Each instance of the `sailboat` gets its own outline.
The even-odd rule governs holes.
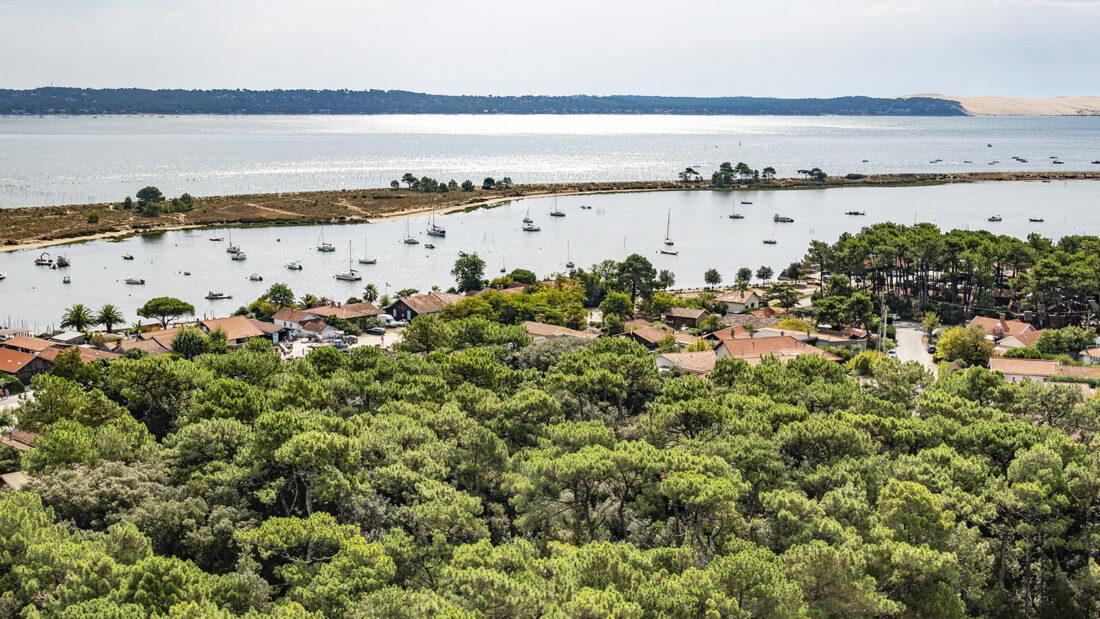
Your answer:
[[[557,205],[557,199],[555,195],[553,202],[554,206],[552,211],[549,214],[550,216],[555,217],[565,217],[566,213],[560,210]]]
[[[335,247],[330,243],[326,242],[324,236],[324,228],[322,223],[320,231],[320,238],[319,243],[317,246],[317,250],[321,252],[329,253],[335,251]]]
[[[522,221],[526,224],[531,224],[534,222],[533,221],[530,217],[529,211],[530,211],[529,205],[528,207],[525,216]]]
[[[356,270],[352,269],[352,245],[349,240],[348,247],[348,271],[343,273],[338,273],[334,276],[337,280],[346,281],[360,281],[362,278]]]
[[[665,235],[664,245],[669,246],[673,246],[674,242],[670,236],[670,218],[671,214],[669,209],[667,217],[666,226],[666,237]]]
[[[744,219],[744,215],[740,213],[736,212],[736,201],[731,201],[731,213],[727,216],[731,219]]]
[[[358,259],[359,264],[372,265],[377,263],[377,257],[371,257],[365,256]],[[364,254],[366,254],[367,246],[366,238],[364,241]]]
[[[570,242],[567,238],[567,261],[565,264],[566,267],[571,269],[575,267],[575,263],[571,260],[570,251]]]
[[[427,233],[429,236],[442,237],[446,237],[446,231],[444,227],[440,226],[435,223],[435,211],[433,209],[429,219],[429,223]]]
[[[406,244],[414,245],[419,244],[418,240],[411,236],[410,227],[409,228],[410,223],[408,219],[406,219],[406,237],[403,242]]]
[[[228,233],[229,239],[227,247],[226,252],[230,254],[237,254],[241,252],[239,246],[234,245],[232,239],[232,234],[231,229]]]

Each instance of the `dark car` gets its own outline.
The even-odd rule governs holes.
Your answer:
[[[930,354],[934,354],[937,350],[937,348],[935,344],[929,344],[927,348],[927,352]]]
[[[386,331],[385,328],[378,326],[374,327],[370,327],[365,329],[365,333],[372,335],[384,335]]]

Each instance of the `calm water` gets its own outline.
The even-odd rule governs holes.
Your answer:
[[[585,267],[607,258],[621,259],[634,251],[650,258],[656,267],[672,269],[680,286],[702,285],[705,269],[718,268],[729,281],[740,266],[781,268],[802,257],[810,239],[835,240],[840,233],[878,222],[932,221],[942,228],[988,229],[1021,237],[1034,230],[1055,239],[1068,234],[1100,234],[1100,181],[992,183],[904,188],[857,188],[764,192],[664,192],[561,197],[557,203],[567,217],[549,218],[552,199],[530,199],[495,208],[439,217],[449,234],[444,240],[425,236],[426,218],[413,218],[408,224],[422,245],[404,245],[405,221],[325,227],[325,239],[338,247],[334,254],[315,251],[321,231],[318,227],[233,229],[232,238],[249,256],[245,262],[231,262],[224,243],[210,242],[209,236],[229,237],[229,230],[194,230],[49,248],[50,253],[68,255],[74,266],[64,271],[33,266],[38,250],[0,254],[0,271],[9,275],[0,285],[0,322],[42,329],[57,323],[64,308],[79,301],[95,308],[105,303],[119,304],[130,322],[136,318],[134,310],[150,297],[170,294],[191,301],[200,315],[226,315],[260,295],[272,282],[288,283],[299,297],[306,292],[342,300],[359,293],[368,281],[386,293],[410,286],[426,290],[435,283],[446,289],[453,281],[449,272],[460,251],[477,252],[488,262],[487,276],[495,276],[501,268],[527,267],[542,275],[564,270],[568,258]],[[354,265],[365,276],[362,282],[346,283],[335,280],[333,274],[347,269],[349,241],[355,260],[365,255],[379,258],[376,265]],[[678,256],[660,255],[668,214]],[[543,231],[529,234],[520,230],[521,220],[528,209]],[[234,295],[233,300],[207,301],[203,298],[210,289]],[[795,223],[775,224],[771,218],[777,213],[795,218]],[[302,261],[303,271],[287,271],[283,265],[292,260]],[[126,277],[145,278],[144,287],[123,284]],[[727,218],[734,201],[744,220]],[[844,216],[847,210],[867,211],[865,217]],[[1028,224],[1027,217],[1044,216],[1046,223]],[[248,282],[251,272],[264,276],[264,282]],[[1004,217],[1000,224],[985,221],[993,213]],[[71,275],[72,284],[62,284],[63,274]],[[775,246],[761,243],[765,238],[776,238]],[[433,251],[423,247],[428,241],[437,245]],[[129,252],[135,261],[121,260]]]
[[[118,201],[145,185],[156,185],[169,194],[209,195],[384,186],[407,171],[447,180],[510,176],[517,182],[654,179],[671,178],[689,164],[708,174],[722,161],[745,161],[759,168],[771,165],[783,176],[795,176],[796,170],[818,166],[831,173],[1084,169],[1100,169],[1089,162],[1100,159],[1100,118],[1020,118],[581,116],[80,116],[72,117],[0,117],[0,207]],[[1049,157],[1060,156],[1065,165],[1054,165]],[[1027,164],[1014,161],[1012,155],[1026,158]]]

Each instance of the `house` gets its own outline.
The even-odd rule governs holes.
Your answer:
[[[52,348],[42,352],[39,357],[47,360],[52,364],[56,362],[56,358],[61,354],[70,350],[77,350],[81,361],[85,363],[102,360],[110,360],[118,358],[118,354],[89,347],[75,346],[71,346],[66,348]]]
[[[753,316],[759,318],[774,318],[780,321],[784,315],[788,313],[787,308],[772,306],[764,306],[749,313]]]
[[[1100,381],[1100,368],[1084,366],[1068,366],[1054,360],[1036,359],[1018,359],[998,357],[992,357],[989,365],[990,369],[1002,373],[1007,381],[1015,383],[1025,380],[1044,382],[1053,378],[1062,377]]]
[[[48,337],[49,341],[55,342],[65,346],[81,345],[87,343],[87,337],[83,332],[77,331],[66,331]]]
[[[761,299],[754,290],[733,290],[722,294],[714,300],[725,305],[726,312],[730,314],[743,312],[747,309],[755,309],[761,307],[763,303]]]
[[[585,339],[595,339],[600,334],[584,331],[578,331],[563,326],[531,321],[526,321],[522,323],[529,336],[533,342],[539,342],[569,337]]]
[[[16,336],[0,343],[0,347],[35,355],[39,354],[43,351],[60,345],[54,342],[35,337],[25,336]]]
[[[832,361],[839,361],[838,357],[817,347],[785,335],[783,336],[743,338],[731,339],[722,339],[714,350],[718,358],[729,356],[743,359],[751,365],[757,365],[762,362],[765,357],[772,356],[784,363],[797,356],[804,355],[811,355]]]
[[[695,308],[677,307],[673,307],[663,314],[662,320],[674,329],[692,328],[698,329],[703,319],[707,314],[706,310]]]
[[[321,315],[308,310],[288,308],[282,308],[275,313],[271,319],[274,324],[288,331],[292,336],[298,331],[302,330],[302,325],[308,321],[322,319]]]
[[[497,293],[503,296],[510,296],[526,292],[527,286],[522,284],[516,284],[508,287],[498,289],[494,288],[485,288],[479,291],[468,293],[470,295],[482,296],[491,293]]]
[[[1031,330],[1019,334],[1006,336],[996,343],[996,350],[1003,352],[1011,349],[1024,348],[1034,348],[1038,342],[1044,330]]]
[[[199,328],[206,333],[210,333],[220,329],[226,334],[227,343],[231,347],[241,347],[249,340],[256,338],[269,338],[273,343],[277,343],[285,329],[277,325],[238,315],[229,317],[206,320],[201,321]]]
[[[303,336],[319,339],[329,339],[340,335],[342,331],[330,325],[321,318],[316,318],[311,320],[307,320],[301,324],[301,328],[297,333]]]
[[[33,375],[51,370],[52,363],[46,359],[23,351],[0,348],[0,372],[12,376],[24,384],[28,384]]]
[[[369,302],[360,302],[358,303],[349,303],[341,305],[321,306],[310,308],[307,312],[323,318],[327,318],[331,317],[358,323],[369,318],[373,318],[383,313],[381,309]]]
[[[1100,347],[1094,347],[1080,352],[1081,362],[1092,364],[1100,364]]]
[[[674,331],[653,327],[641,327],[624,332],[620,337],[632,339],[640,343],[649,350],[654,350],[667,338],[672,337],[674,340],[678,349],[681,350],[696,343],[700,338],[685,332],[679,331]]]
[[[722,339],[731,339],[752,337],[752,331],[742,326],[731,326],[709,333],[702,337],[716,346]]]
[[[0,435],[0,444],[19,452],[23,452],[31,450],[35,445],[37,435],[33,433],[13,428]]]
[[[704,375],[713,370],[718,357],[714,350],[694,352],[666,353],[657,355],[656,362],[658,369],[662,371],[669,371],[675,369],[687,373],[699,375]]]
[[[162,345],[159,340],[153,339],[123,339],[115,342],[108,346],[107,350],[118,354],[123,355],[133,350],[140,350],[149,356],[158,356],[172,352],[169,343],[169,347]]]
[[[750,327],[757,329],[776,326],[782,320],[776,316],[765,317],[754,315],[761,310],[758,310],[752,313],[738,314],[727,314],[719,318],[719,324],[728,327],[738,326],[743,327]]]
[[[23,487],[32,480],[24,471],[17,471],[0,475],[0,487],[5,487],[13,491],[17,491],[23,488]]]
[[[427,294],[413,295],[397,299],[384,309],[393,319],[410,321],[417,316],[423,314],[435,314],[440,312],[448,306],[457,303],[465,298],[461,295],[452,294],[433,291]]]
[[[993,318],[977,316],[970,321],[967,326],[977,326],[992,336],[994,339],[999,340],[1006,337],[1020,335],[1035,330],[1031,324],[1013,319],[1006,319],[1004,313],[1001,313],[998,318]]]
[[[1059,372],[1061,365],[1058,361],[1038,359],[1018,359],[995,357],[990,359],[990,369],[1002,373],[1006,381],[1016,383],[1026,380],[1044,382]]]

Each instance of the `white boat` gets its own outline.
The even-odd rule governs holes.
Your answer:
[[[228,244],[226,248],[226,252],[232,254],[237,254],[241,252],[239,246],[234,245],[232,241],[232,234],[230,230],[229,235],[229,239]]]
[[[541,228],[537,226],[532,223],[525,223],[522,228],[523,231],[530,232],[537,232],[541,231]]]
[[[419,244],[419,241],[415,238],[411,236],[410,229],[409,225],[410,223],[408,219],[406,219],[406,237],[403,242],[406,244],[414,245]]]
[[[783,216],[777,214],[773,217],[773,221],[777,223],[793,223],[794,219],[789,217]]]
[[[248,279],[251,281],[256,282],[263,281],[263,277],[258,274],[254,273],[250,275],[249,274]]]
[[[557,197],[555,196],[553,200],[553,205],[554,203],[553,209],[549,214],[550,216],[555,217],[565,217],[567,214],[560,210],[557,205]]]
[[[571,260],[570,243],[567,239],[567,260],[565,264],[566,267],[571,269],[575,267],[575,263]]]
[[[522,221],[527,224],[531,224],[534,222],[533,221],[530,217],[529,210],[530,210],[528,205],[528,207],[525,216]]]
[[[243,261],[247,259],[247,255],[242,251],[238,251],[231,256],[231,260],[236,261]]]
[[[222,237],[210,237],[209,240],[213,242],[220,242],[224,240],[224,238]]]
[[[303,270],[302,264],[298,261],[293,261],[286,264],[285,267],[289,270]]]
[[[34,260],[35,265],[40,266],[51,266],[55,263],[52,258],[48,252],[42,252],[38,258]]]
[[[992,222],[999,222],[1004,221],[1002,217],[998,215],[993,215],[989,217],[988,217],[987,221]]]
[[[230,299],[233,297],[228,294],[220,292],[209,291],[205,298],[208,300],[217,300]]]
[[[740,213],[736,212],[736,201],[731,201],[731,213],[727,216],[731,219],[744,219],[744,215]]]
[[[669,208],[666,223],[666,235],[663,243],[667,246],[673,246],[674,243],[670,236],[670,219],[671,213]]]
[[[348,264],[349,268],[347,272],[341,273],[337,273],[335,276],[336,279],[342,281],[360,281],[362,278],[356,270],[352,269],[352,252],[351,243],[349,240],[348,247]]]
[[[65,277],[64,275],[62,282],[63,284],[67,284],[71,283],[71,279],[70,276],[66,275]]]
[[[772,245],[776,245],[777,241],[774,239],[764,239],[763,242],[765,244]]]
[[[71,263],[67,257],[63,255],[59,255],[56,261],[56,267],[60,268],[64,268],[69,267]]]
[[[434,250],[435,248],[434,244],[429,243],[424,245],[425,248],[430,250]]]
[[[660,252],[661,254],[666,255],[676,256],[678,255],[678,251],[677,250],[669,249],[661,249]]]
[[[427,231],[428,236],[441,237],[446,237],[446,231],[444,227],[440,226],[435,223],[435,212],[433,208],[430,216]]]
[[[317,246],[317,250],[321,252],[328,253],[334,252],[335,248],[332,244],[325,241],[324,236],[324,227],[322,223],[320,231],[320,237],[319,242]]]
[[[377,264],[378,259],[375,257],[369,257],[367,258],[361,258],[357,261],[361,264],[368,265],[372,265]]]
[[[124,280],[126,284],[131,285],[144,285],[146,280],[138,278],[128,278]]]

